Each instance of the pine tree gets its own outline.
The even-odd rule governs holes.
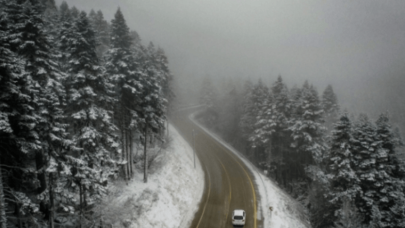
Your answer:
[[[329,161],[329,173],[331,176],[331,189],[329,195],[330,201],[335,207],[342,204],[344,198],[354,202],[356,206],[364,216],[364,224],[374,227],[399,227],[403,224],[404,202],[404,191],[402,178],[396,178],[395,173],[402,175],[401,166],[395,156],[394,152],[388,148],[394,148],[395,140],[391,132],[386,116],[381,116],[377,122],[376,126],[371,123],[366,115],[361,115],[358,122],[352,127],[346,114],[335,127],[332,137]],[[342,215],[342,209],[338,209],[336,215]],[[391,152],[392,156],[388,156]]]
[[[26,93],[28,97],[24,103],[29,107],[29,110],[21,116],[17,115],[11,118],[11,122],[24,126],[15,132],[18,139],[23,136],[26,140],[19,149],[22,153],[21,155],[31,156],[32,153],[35,158],[35,167],[37,171],[37,180],[32,180],[38,183],[36,187],[36,197],[41,201],[40,206],[41,212],[49,219],[51,226],[53,221],[52,212],[52,208],[47,209],[50,200],[49,195],[53,195],[53,191],[45,191],[49,186],[47,179],[48,169],[51,164],[50,161],[59,157],[58,153],[63,147],[68,145],[69,141],[64,139],[66,135],[65,130],[66,126],[63,122],[64,118],[62,109],[64,94],[64,89],[61,83],[63,76],[56,62],[52,61],[55,59],[51,46],[52,42],[44,29],[44,22],[41,15],[43,9],[39,3],[34,1],[34,4],[28,1],[22,4],[18,4],[14,2],[9,3],[6,8],[11,23],[16,28],[9,31],[12,38],[10,47],[14,51],[22,58],[24,70],[22,75],[22,94]],[[29,119],[29,123],[25,122]]]
[[[349,202],[353,202],[358,196],[362,194],[362,190],[360,186],[360,180],[355,171],[354,164],[354,154],[352,142],[353,142],[352,129],[352,125],[346,113],[340,117],[340,119],[334,126],[330,142],[329,155],[325,162],[327,165],[326,170],[329,183],[329,190],[327,194],[327,199],[330,200],[324,204],[330,205],[329,206],[327,213],[335,222],[337,227],[352,224],[351,217],[351,213],[354,213]]]
[[[271,116],[275,124],[275,134],[272,135],[271,142],[272,142],[271,151],[272,160],[274,160],[272,166],[276,168],[276,175],[281,173],[277,171],[282,169],[281,163],[282,165],[287,159],[284,157],[289,156],[291,141],[292,143],[291,133],[287,130],[289,126],[290,120],[292,116],[293,107],[291,99],[289,96],[289,92],[287,87],[284,83],[281,76],[279,76],[274,84],[273,84],[271,89],[272,91],[274,102],[274,115]],[[290,169],[286,163],[286,167],[282,167],[286,170]],[[276,179],[280,180],[280,176]]]
[[[131,39],[128,27],[120,9],[118,9],[111,23],[111,29],[110,48],[106,54],[106,69],[111,81],[115,87],[115,95],[117,102],[114,108],[114,117],[121,134],[121,157],[122,161],[127,164],[123,168],[125,178],[129,179],[131,174],[127,162],[129,161],[131,151],[129,146],[132,141],[131,136],[134,129],[141,124],[145,124],[145,122],[140,119],[139,105],[142,101],[141,99],[145,84],[140,81],[147,77],[146,73],[136,69],[136,62],[131,49],[132,39]],[[145,129],[142,130],[136,129],[140,132],[144,133]]]
[[[397,149],[402,143],[399,138],[395,135],[389,122],[389,119],[387,115],[382,114],[376,121],[376,139],[381,142],[380,147],[376,152],[378,153],[376,161],[377,178],[378,182],[375,191],[383,193],[379,195],[380,200],[378,206],[380,208],[380,212],[382,216],[382,223],[387,225],[385,227],[400,227],[405,221],[403,214],[405,206],[405,198],[404,193],[405,189],[404,174],[404,165],[398,158],[396,153]]]
[[[339,107],[337,97],[333,90],[332,86],[330,85],[328,85],[323,93],[322,98],[322,107],[326,115],[336,115],[339,110]]]
[[[115,162],[114,158],[118,150],[117,136],[115,134],[117,130],[115,126],[112,122],[112,113],[108,108],[113,104],[113,100],[110,95],[113,86],[107,81],[96,54],[96,43],[94,31],[92,29],[85,12],[81,12],[78,18],[73,25],[68,31],[71,35],[63,37],[62,42],[63,51],[68,54],[68,64],[67,69],[69,76],[66,81],[66,85],[68,93],[67,109],[66,112],[69,117],[69,121],[73,127],[71,136],[74,146],[67,157],[74,172],[72,172],[73,186],[78,185],[80,200],[80,207],[82,208],[93,203],[104,193],[104,184],[110,176],[114,175],[115,169]]]
[[[235,87],[231,87],[232,89],[225,94],[221,102],[222,105],[219,117],[220,128],[225,140],[232,143],[232,144],[236,144],[239,140],[239,133],[238,122],[240,118],[240,110],[239,105],[240,99],[240,95]]]
[[[79,17],[80,11],[74,6],[70,9],[70,13],[73,19],[74,18],[75,19]]]
[[[247,80],[244,85],[244,90],[242,96],[241,115],[239,123],[239,127],[241,130],[241,135],[245,142],[244,145],[246,145],[245,148],[245,153],[249,153],[250,147],[248,141],[249,138],[252,134],[254,130],[254,125],[256,121],[256,115],[253,111],[254,104],[251,100],[253,89],[253,85],[251,81]]]
[[[335,122],[337,117],[338,117],[339,107],[337,97],[333,90],[332,86],[328,85],[323,93],[322,98],[321,105],[324,111],[324,113],[325,125],[327,129],[331,129],[333,127],[331,123]]]
[[[269,93],[267,93],[260,104],[258,113],[256,115],[256,120],[254,126],[254,132],[249,139],[253,147],[269,147],[271,144],[271,139],[276,130],[277,125],[274,119],[272,118],[275,114],[273,99],[273,96]]]
[[[68,4],[67,5],[66,1],[63,1],[60,6],[59,9],[60,21],[64,21],[68,19],[70,16],[70,10]]]
[[[13,128],[13,123],[9,120],[14,116],[20,116],[29,111],[24,109],[25,106],[28,102],[27,96],[21,91],[21,86],[17,83],[21,81],[19,69],[22,68],[17,60],[16,62],[16,55],[10,50],[9,43],[9,27],[11,23],[5,14],[1,13],[0,16],[0,98],[0,136],[2,140],[0,142],[0,147],[3,148],[0,158],[0,165],[6,164],[3,161],[8,157],[14,157],[16,153],[13,154],[11,150],[5,150],[5,148],[10,148],[12,145],[17,143]],[[7,228],[7,220],[6,213],[7,207],[5,197],[5,189],[8,184],[3,182],[3,173],[2,171],[3,167],[1,166],[0,171],[0,228]],[[18,101],[17,104],[13,102]]]
[[[372,217],[371,212],[372,207],[375,203],[376,192],[373,186],[376,180],[377,172],[375,168],[377,151],[379,142],[376,139],[375,128],[369,120],[369,118],[365,115],[360,115],[358,122],[354,125],[353,134],[353,154],[354,156],[353,167],[356,167],[355,171],[360,180],[360,184],[362,191],[356,198],[356,205],[359,209],[365,216],[365,222],[368,223]]]
[[[356,153],[355,158],[357,168],[356,172],[361,182],[360,184],[363,193],[356,200],[356,206],[365,214],[365,222],[382,227],[397,227],[396,223],[403,224],[403,219],[395,220],[396,216],[391,209],[397,203],[403,202],[404,194],[403,181],[394,177],[393,172],[396,168],[395,161],[389,158],[389,147],[383,147],[384,141],[389,142],[382,131],[386,133],[384,129],[389,129],[382,126],[387,126],[387,119],[381,117],[378,122],[379,127],[372,124],[366,115],[362,115],[356,125],[354,137],[355,149]]]
[[[97,47],[96,52],[98,57],[101,58],[108,49],[108,48],[110,44],[110,35],[109,33],[110,27],[108,23],[104,18],[102,11],[100,11],[100,10],[96,12],[95,13],[93,9],[90,13],[89,17],[92,27],[95,32],[96,39],[97,43]]]
[[[161,75],[161,79],[160,82],[162,89],[161,93],[162,91],[161,97],[165,97],[165,108],[167,127],[166,131],[169,132],[168,129],[168,118],[167,118],[170,114],[170,107],[172,106],[175,95],[172,86],[173,75],[170,71],[168,64],[169,64],[168,59],[163,49],[162,48],[158,48],[155,56],[157,68],[158,68]],[[135,31],[135,35],[139,37],[137,39],[136,37],[133,39],[137,42],[140,42],[139,36],[138,36]],[[130,33],[134,34],[134,32]]]
[[[363,223],[362,222],[363,218],[361,215],[352,203],[351,199],[344,198],[340,215],[338,219],[335,223],[335,228],[359,228],[364,227]]]
[[[332,203],[341,204],[343,197],[353,201],[357,195],[361,193],[361,189],[359,185],[360,181],[353,168],[354,151],[352,143],[353,140],[351,123],[346,113],[341,117],[339,122],[335,124],[334,130],[332,131],[332,135],[329,155],[328,160],[328,169],[331,176],[330,184],[331,186],[331,191],[330,195]]]
[[[294,102],[294,114],[290,121],[290,126],[288,129],[291,133],[293,141],[291,145],[297,152],[301,154],[300,156],[304,164],[321,163],[323,159],[324,146],[325,148],[323,137],[324,128],[321,124],[323,120],[322,117],[323,111],[320,105],[318,94],[315,88],[309,85],[306,80],[297,98]]]
[[[68,71],[69,64],[68,62],[69,54],[69,53],[65,51],[69,48],[64,41],[65,40],[73,39],[72,36],[73,36],[72,29],[75,19],[73,18],[70,10],[69,7],[65,1],[63,1],[59,9],[59,17],[57,25],[58,29],[57,39],[62,42],[57,42],[58,50],[60,51],[59,62],[61,66],[61,67],[64,71]]]
[[[247,136],[247,140],[250,142],[250,146],[253,150],[251,155],[255,162],[264,161],[266,160],[266,154],[265,150],[267,145],[262,142],[267,142],[265,134],[261,136],[261,127],[267,126],[267,123],[265,123],[264,114],[270,110],[264,110],[264,112],[260,112],[263,106],[268,107],[264,104],[270,105],[272,101],[267,87],[262,83],[261,79],[259,79],[258,84],[254,85],[253,89],[250,94],[249,99],[252,105],[252,109],[247,113],[253,121],[252,132]],[[260,123],[256,125],[257,121]],[[263,129],[264,134],[265,129]]]
[[[144,86],[144,93],[141,99],[144,102],[141,105],[144,111],[142,112],[146,121],[150,126],[149,128],[153,130],[157,135],[164,129],[164,125],[166,109],[167,99],[165,98],[164,89],[170,78],[170,73],[167,66],[164,62],[161,62],[162,54],[161,50],[155,49],[155,48],[152,42],[148,47],[148,51],[149,61],[142,65],[146,66],[146,71],[148,76],[145,80],[141,80]]]

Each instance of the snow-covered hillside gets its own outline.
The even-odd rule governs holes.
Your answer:
[[[151,228],[188,228],[193,218],[196,211],[204,189],[204,174],[199,161],[197,160],[195,170],[193,164],[193,150],[179,134],[175,128],[170,125],[169,132],[172,141],[169,148],[165,151],[162,150],[152,165],[148,179],[148,183],[143,183],[143,173],[139,171],[136,173],[135,177],[127,186],[123,185],[117,198],[113,199],[107,209],[121,208],[120,220],[116,224],[117,226]]]

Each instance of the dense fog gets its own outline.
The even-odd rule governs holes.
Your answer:
[[[226,77],[250,78],[255,80],[259,78],[269,83],[281,74],[289,86],[300,85],[307,79],[321,91],[328,84],[332,84],[338,96],[341,107],[353,113],[366,112],[373,116],[388,110],[395,121],[401,123],[401,116],[405,108],[400,100],[404,93],[401,87],[404,83],[405,40],[404,17],[405,1],[325,1],[321,0],[301,1],[279,1],[257,0],[252,1],[232,0],[187,0],[155,0],[151,1],[131,0],[121,0],[112,2],[108,0],[87,1],[69,0],[68,4],[79,6],[85,10],[102,10],[109,21],[117,7],[121,7],[130,27],[138,32],[145,43],[152,41],[163,47],[169,57],[171,70],[178,79],[210,75],[212,78]],[[56,0],[57,5],[62,1]]]

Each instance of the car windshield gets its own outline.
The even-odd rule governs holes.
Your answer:
[[[243,216],[234,216],[234,219],[237,220],[242,220],[243,218]]]

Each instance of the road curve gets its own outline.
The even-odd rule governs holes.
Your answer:
[[[247,212],[246,228],[258,228],[262,227],[262,221],[256,219],[258,211],[257,201],[259,200],[258,195],[254,181],[254,177],[250,171],[241,160],[224,146],[191,121],[188,117],[189,112],[184,112],[180,114],[178,112],[172,119],[173,123],[183,137],[193,146],[193,142],[192,131],[195,130],[196,134],[194,142],[197,155],[202,165],[205,175],[205,187],[198,211],[197,211],[190,228],[224,228],[233,227],[231,221],[231,217],[233,209],[243,209]]]

